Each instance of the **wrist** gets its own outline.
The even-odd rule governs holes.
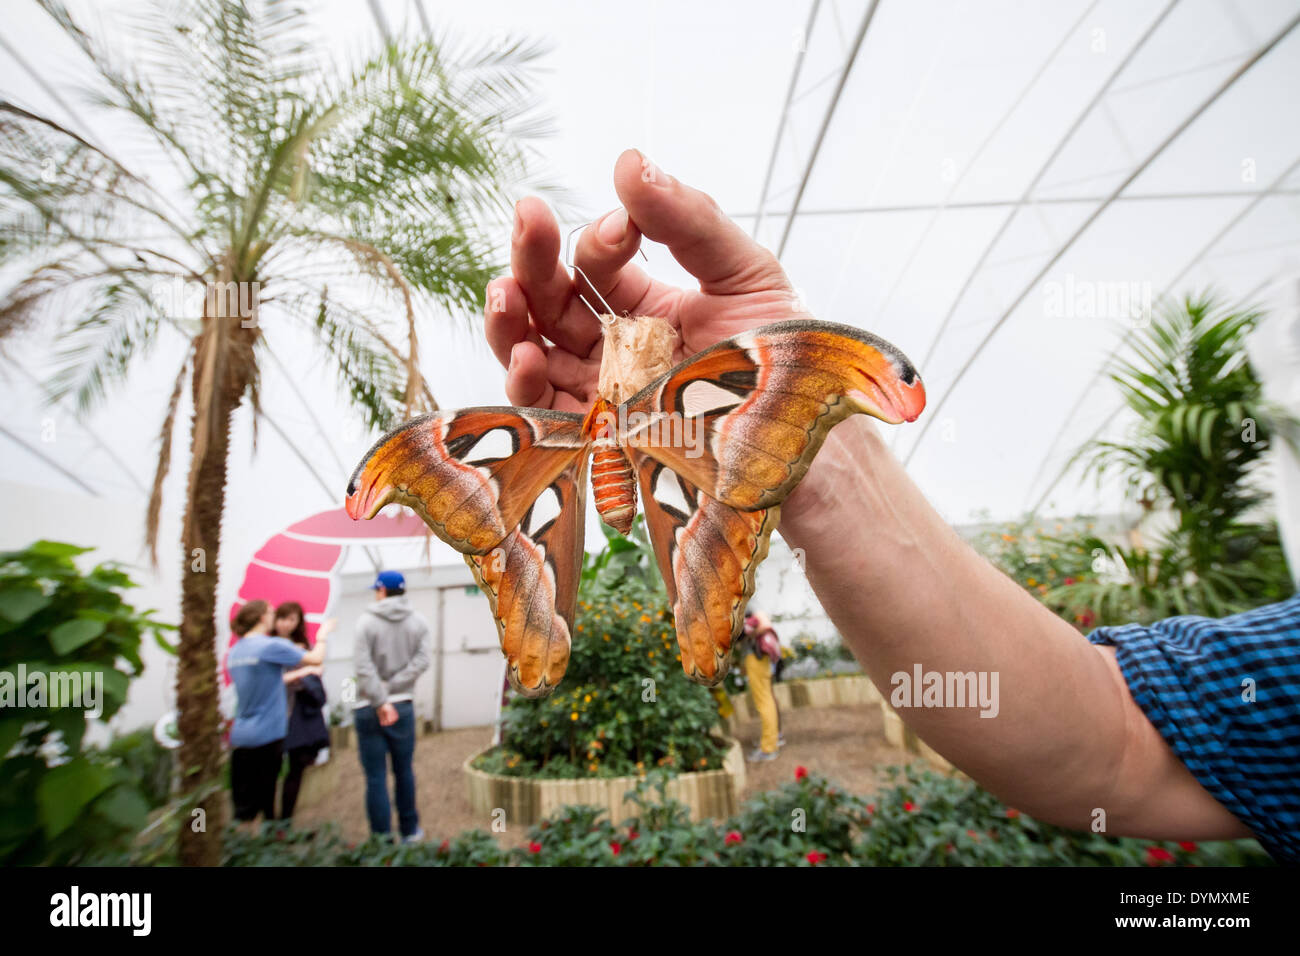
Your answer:
[[[783,538],[812,542],[844,531],[846,521],[862,521],[864,502],[854,500],[856,489],[861,484],[865,465],[874,458],[890,454],[874,423],[865,416],[855,415],[833,428],[806,474],[782,506],[780,528]]]

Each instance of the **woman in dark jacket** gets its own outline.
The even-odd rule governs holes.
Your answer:
[[[287,734],[284,744],[289,764],[282,790],[280,818],[287,821],[292,818],[305,769],[315,763],[321,749],[329,744],[329,735],[324,716],[326,693],[321,677],[324,670],[319,665],[295,669],[284,674],[290,708]],[[309,650],[302,606],[296,602],[285,602],[276,609],[274,626],[276,635],[287,639]],[[335,622],[332,618],[321,625],[320,635],[328,634]]]

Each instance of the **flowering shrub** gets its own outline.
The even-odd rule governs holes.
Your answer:
[[[487,830],[466,831],[455,837],[407,846],[377,839],[349,845],[332,826],[299,831],[270,823],[252,837],[231,830],[225,842],[224,865],[383,866],[998,866],[1094,866],[1265,865],[1270,862],[1253,840],[1198,844],[1107,837],[1049,826],[1006,806],[973,783],[915,767],[890,769],[891,783],[867,799],[851,795],[822,776],[799,767],[792,782],[748,800],[738,813],[724,821],[691,823],[686,806],[665,796],[666,772],[651,772],[629,796],[638,810],[615,826],[600,809],[565,806],[528,830],[524,845],[504,850]],[[135,858],[101,861],[109,864],[141,862]]]
[[[505,708],[502,745],[479,758],[475,768],[504,775],[549,778],[634,776],[659,768],[680,772],[720,769],[726,747],[709,733],[718,721],[717,704],[706,688],[690,683],[682,672],[672,615],[657,575],[627,572],[637,564],[629,558],[611,579],[607,574],[614,565],[607,560],[601,573],[584,578],[568,670],[560,688],[542,701],[514,697]]]
[[[1094,566],[1099,556],[1109,553],[1109,546],[1094,533],[1094,524],[1086,518],[1052,522],[1051,527],[1013,522],[983,531],[971,541],[972,545],[995,565],[1057,614],[1085,632],[1098,624],[1096,611],[1068,589],[1096,577]]]

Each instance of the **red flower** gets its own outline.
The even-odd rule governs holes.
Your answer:
[[[535,854],[540,853],[542,849],[542,845],[539,843],[531,840],[528,846],[529,852]]]
[[[967,829],[967,835],[974,839],[978,841],[980,839],[979,835],[976,831],[972,829]]]
[[[907,812],[913,812],[917,809],[914,803],[910,801],[904,802],[903,809]]]
[[[630,830],[627,838],[628,842],[635,841],[639,835],[638,831],[634,830]]]
[[[955,846],[951,843],[946,844],[946,852],[950,854],[955,852]]]
[[[808,775],[807,768],[801,765],[796,767],[795,772],[795,777],[796,781],[805,779]]]
[[[1194,842],[1188,841],[1184,841],[1179,843],[1180,848],[1186,852],[1190,853],[1198,851],[1198,845]]]
[[[733,845],[743,842],[743,835],[737,831],[731,831],[726,834],[724,841],[724,845]]]
[[[1174,862],[1174,856],[1168,851],[1161,847],[1155,846],[1151,846],[1146,849],[1146,854],[1145,863],[1149,866],[1154,866]]]
[[[827,854],[817,851],[811,851],[806,855],[810,865],[815,865],[826,860],[828,858]]]
[[[610,846],[612,852],[616,857],[621,851],[621,844],[617,841],[611,841]]]
[[[1065,577],[1064,584],[1068,586],[1076,583],[1074,577]]]
[[[449,840],[444,839],[440,845],[438,853],[445,853],[449,852]]]
[[[1009,819],[1017,819],[1020,815],[1020,811],[1012,808],[1008,808],[1005,815]]]
[[[869,814],[874,814],[875,810],[875,804],[868,804],[866,809]]]

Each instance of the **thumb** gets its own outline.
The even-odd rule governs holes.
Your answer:
[[[666,245],[678,262],[700,282],[702,292],[720,295],[776,290],[792,290],[788,279],[776,258],[728,218],[712,198],[668,175],[637,150],[628,149],[616,161],[614,180],[617,194],[629,217],[645,237]]]

